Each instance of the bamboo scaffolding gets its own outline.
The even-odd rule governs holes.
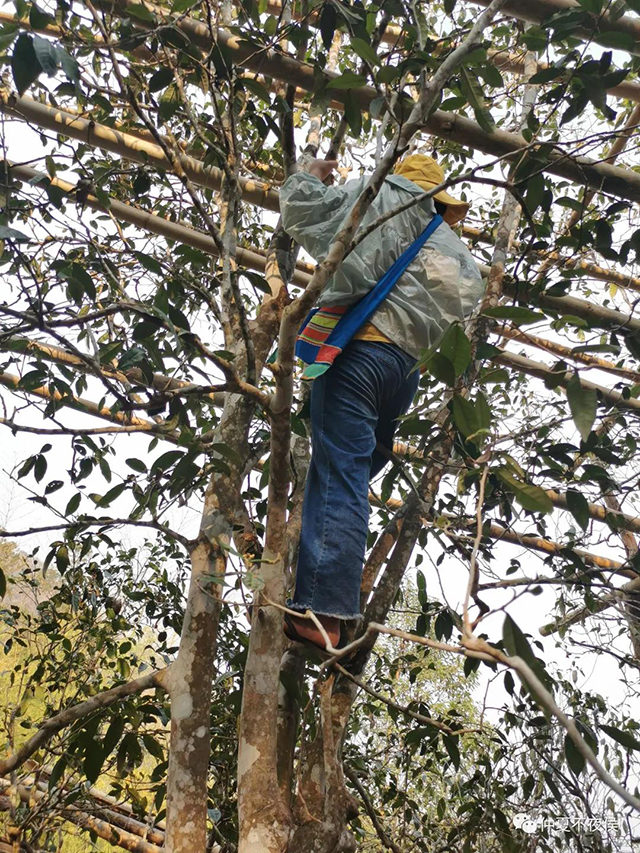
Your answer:
[[[561,315],[573,315],[585,320],[593,327],[630,332],[640,331],[640,319],[571,296],[553,297],[542,294],[535,298],[534,303]],[[114,200],[111,210],[121,215],[124,220],[169,238],[180,240],[184,237],[187,243],[208,252],[213,244],[209,237],[198,231],[154,215]],[[238,259],[248,267],[264,273],[266,267],[266,253],[259,249],[238,248]],[[303,287],[309,282],[314,266],[298,262],[293,282]],[[48,177],[26,166],[12,166],[14,173],[29,179],[40,177],[44,180]],[[57,178],[53,182],[66,192],[73,193],[74,185]],[[516,287],[507,283],[505,289],[506,294],[517,295]],[[90,196],[90,205],[96,209],[102,208],[95,196]],[[484,276],[488,271],[488,266],[479,264],[480,271]],[[278,202],[278,192],[272,189],[270,192]],[[141,146],[148,144],[139,140],[134,140]],[[45,108],[51,112],[56,112],[51,108]],[[110,134],[112,129],[105,128]]]
[[[524,75],[524,59],[516,55],[508,54],[503,50],[488,49],[487,54],[489,59],[497,68],[520,75]],[[611,94],[616,97],[628,99],[633,101],[640,102],[640,84],[631,82],[624,82],[607,90]],[[402,27],[389,23],[381,39],[383,43],[394,46],[402,46],[404,39],[404,31]],[[319,27],[320,16],[317,11],[313,10],[306,15],[294,12],[293,17],[298,20],[302,20],[314,27]],[[267,11],[278,17],[282,12],[282,4],[276,0],[270,0],[267,4]],[[536,70],[541,71],[549,68],[549,64],[538,61]]]
[[[608,46],[606,35],[610,33],[620,33],[630,36],[634,44],[633,48],[628,51],[634,55],[640,55],[640,18],[628,16],[623,16],[616,19],[607,14],[600,15],[590,14],[590,18],[593,23],[593,29],[576,27],[571,35],[576,37]],[[566,11],[584,11],[583,7],[575,0],[510,0],[503,9],[503,13],[529,23],[540,24],[546,21],[556,13]],[[488,6],[491,0],[466,0],[472,5]]]
[[[0,11],[0,24],[14,24],[29,31],[55,38],[73,39],[73,33],[55,24],[49,24],[40,27],[34,26],[28,20]],[[520,56],[506,53],[502,50],[489,49],[487,53],[489,59],[497,68],[520,75],[524,74],[524,60]],[[608,93],[616,97],[640,103],[640,84],[632,82],[624,82],[608,89]],[[401,45],[403,41],[403,29],[397,25],[389,24],[382,36],[381,42],[390,45]],[[143,46],[138,46],[127,51],[148,60],[156,59],[156,55]],[[269,0],[266,12],[279,16],[282,12],[282,4],[273,0]],[[304,17],[305,22],[315,27],[319,27],[319,13],[312,11]],[[538,62],[538,72],[547,69],[549,65],[543,62]],[[293,12],[293,18],[299,20],[303,19],[303,14]],[[95,42],[100,45],[102,40],[98,35]]]
[[[209,235],[192,227],[176,223],[111,198],[110,212],[117,218],[152,232],[217,256],[217,249]],[[552,253],[555,259],[570,269],[581,268],[598,280],[609,281],[621,286],[640,291],[640,279],[605,269],[593,264],[575,259],[563,259],[556,253]],[[25,180],[48,180],[68,194],[75,193],[75,185],[58,177],[50,179],[48,175],[28,166],[11,165],[12,174]],[[263,250],[238,247],[237,260],[246,267],[262,272],[266,271],[266,256]],[[298,261],[292,282],[303,287],[307,284],[314,268],[311,264]],[[465,226],[462,231],[464,236],[490,243],[492,239],[477,229]],[[124,153],[128,144],[135,144],[136,137],[128,132],[121,131],[124,147],[116,149],[114,153]],[[279,191],[271,187],[268,192],[269,210],[274,205],[279,211]],[[106,209],[94,195],[88,194],[87,205],[93,209],[100,210]],[[80,121],[89,121],[91,126],[102,132],[104,126],[82,117]],[[241,178],[241,186],[255,183]],[[104,128],[107,137],[112,133],[112,128]],[[193,183],[203,185],[196,176]],[[212,173],[212,182],[217,181],[217,175]],[[251,193],[252,187],[247,186],[247,196]],[[481,269],[484,273],[488,268],[481,265]],[[540,257],[547,257],[547,253],[540,253]],[[259,201],[254,203],[263,206]]]
[[[100,838],[105,840],[113,846],[126,850],[130,853],[161,853],[161,847],[147,841],[135,834],[127,831],[106,821],[90,815],[73,806],[66,806],[58,808],[58,812],[65,819],[85,830],[93,832]],[[16,789],[21,801],[28,806],[34,802],[38,803],[47,799],[48,794],[31,785],[17,784]],[[8,780],[0,779],[0,789],[5,790],[12,786]]]
[[[147,432],[158,431],[160,437],[174,443],[178,440],[178,435],[161,429],[157,424],[137,418],[132,418],[133,423],[126,423],[125,416],[120,413],[114,413],[107,407],[99,408],[94,402],[74,397],[72,402],[67,405],[86,414],[115,423],[132,427],[132,431]],[[623,513],[610,510],[598,504],[588,502],[588,514],[593,520],[612,524],[618,529],[640,533],[640,518]],[[29,342],[27,350],[36,350],[39,354],[49,358],[53,361],[80,368],[84,367],[84,363],[75,356],[57,348],[35,342]],[[12,390],[19,390],[46,400],[52,399],[48,389],[40,388],[29,390],[18,388],[19,377],[4,373],[0,375],[0,384]],[[422,458],[422,453],[409,445],[399,442],[394,445],[394,452],[399,455],[409,456],[413,458]],[[546,490],[547,495],[555,507],[568,511],[567,496],[552,490]],[[400,508],[402,502],[390,499],[384,506],[392,511]],[[378,498],[371,492],[369,501],[375,506],[381,506]],[[169,381],[168,377],[158,375],[158,383]],[[179,380],[169,380],[175,383],[181,384]],[[637,405],[640,409],[640,401],[634,401]],[[19,342],[22,350],[24,340]]]
[[[216,42],[238,64],[248,69],[274,77],[308,91],[315,91],[318,87],[318,68],[272,49],[259,49],[246,38],[218,29]],[[640,175],[631,170],[596,162],[589,158],[570,155],[561,150],[553,149],[549,154],[548,172],[634,202],[640,202]],[[503,156],[510,160],[517,159],[527,143],[522,135],[497,129],[493,132],[484,131],[477,123],[462,116],[437,110],[425,121],[425,130],[436,136],[454,141],[495,156]],[[186,15],[171,19],[174,26],[184,33],[194,45],[208,52],[213,48],[212,36],[207,25]],[[363,109],[367,110],[371,102],[379,96],[377,90],[369,85],[345,91],[335,89],[335,99],[343,102],[349,96]],[[100,0],[100,5],[114,14],[123,16],[127,14],[129,0]],[[146,1],[142,4],[159,20],[166,19],[166,9]],[[141,21],[134,15],[131,22],[144,29],[152,27],[152,22]],[[339,75],[323,71],[320,78],[328,83]]]

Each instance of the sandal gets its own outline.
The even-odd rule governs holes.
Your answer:
[[[326,661],[334,656],[329,652],[325,646],[321,646],[308,639],[299,634],[293,619],[290,614],[285,613],[284,618],[284,630],[285,636],[290,640],[302,644],[308,649],[322,656]],[[340,646],[340,641],[338,647]]]

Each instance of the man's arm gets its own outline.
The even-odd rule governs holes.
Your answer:
[[[299,172],[289,177],[280,191],[280,210],[285,231],[313,257],[318,260],[325,258],[333,238],[368,180],[367,176],[347,182],[340,186],[328,186],[323,182],[337,166],[337,161],[313,160],[306,172]]]

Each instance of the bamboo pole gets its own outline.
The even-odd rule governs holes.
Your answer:
[[[524,59],[518,55],[506,54],[504,50],[488,49],[487,54],[489,59],[497,68],[515,73],[519,75],[524,75]],[[607,90],[611,94],[618,97],[640,102],[640,84],[629,82],[624,82]],[[396,24],[389,24],[382,37],[381,41],[386,44],[396,46],[402,45],[404,41],[404,29]],[[315,27],[319,26],[320,15],[317,11],[313,10],[306,15],[295,13],[293,17]],[[267,11],[278,17],[282,12],[282,4],[277,0],[270,0],[267,4]],[[537,70],[542,71],[550,66],[546,63],[538,61]]]
[[[7,337],[0,341],[0,351],[33,354],[51,362],[69,366],[81,372],[92,374],[91,367],[79,357],[59,347],[22,337]],[[157,373],[152,374],[150,383],[139,368],[129,368],[121,372],[116,365],[112,366],[102,365],[101,370],[102,374],[109,378],[120,382],[124,381],[145,387],[152,388],[160,392],[188,387],[192,387],[192,383]],[[204,398],[209,399],[218,407],[222,407],[224,400],[224,392],[205,393]],[[143,420],[143,424],[157,425]]]
[[[24,389],[19,387],[20,377],[3,371],[0,375],[0,384],[14,392],[28,394],[50,402],[56,402],[63,403],[64,407],[70,408],[85,414],[120,425],[123,432],[136,432],[159,436],[173,443],[177,443],[179,435],[173,431],[163,430],[162,426],[151,421],[147,421],[132,414],[124,414],[120,412],[112,412],[110,408],[98,405],[92,401],[72,396],[63,396],[57,391],[53,391],[43,386],[32,389]]]
[[[38,126],[125,157],[130,160],[157,168],[162,171],[171,170],[169,160],[159,145],[122,131],[109,127],[59,108],[54,108],[27,97],[19,97],[5,90],[0,90],[0,112],[34,123]],[[216,190],[221,187],[222,171],[178,151],[176,155],[187,176],[196,184]],[[278,197],[269,184],[241,178],[239,182],[241,195],[244,200],[270,210],[278,210]]]
[[[158,845],[150,843],[134,834],[100,819],[87,814],[74,806],[65,806],[58,811],[67,820],[83,829],[93,832],[100,838],[115,846],[133,853],[163,853]],[[21,801],[28,806],[34,801],[39,802],[46,800],[48,795],[30,786],[20,784],[15,786]],[[5,780],[0,780],[0,788],[6,790],[12,784]]]
[[[561,358],[575,361],[585,365],[589,369],[597,369],[620,376],[635,382],[640,382],[640,371],[619,367],[607,360],[585,353],[576,353],[570,348],[512,327],[503,326],[494,329],[494,334],[555,355]]]
[[[89,194],[86,199],[86,203],[91,209],[110,212],[115,218],[179,243],[191,246],[212,255],[217,256],[218,252],[213,239],[206,233],[156,215],[111,198],[108,210],[94,195]],[[51,185],[58,187],[67,194],[74,195],[76,188],[75,184],[57,177],[50,179],[46,174],[27,166],[10,164],[11,176],[24,180],[40,179],[44,181],[50,180]],[[243,266],[262,272],[266,270],[266,258],[261,254],[251,249],[237,247],[237,259]],[[305,286],[313,269],[310,264],[300,265],[299,272],[303,272],[307,275],[295,274],[292,280],[296,285]]]
[[[526,253],[539,258],[543,261],[549,260],[567,269],[584,270],[591,278],[602,281],[614,283],[620,287],[640,292],[640,278],[602,267],[578,257],[564,257],[557,251],[533,250]],[[493,234],[489,231],[484,231],[468,225],[462,225],[462,234],[471,240],[493,245]],[[513,242],[513,250],[524,249],[518,242]]]
[[[544,380],[552,377],[554,382],[564,389],[575,374],[571,371],[562,372],[554,371],[547,365],[519,355],[504,350],[499,354],[494,356],[490,359],[495,363]],[[628,409],[640,412],[640,400],[632,397],[625,399],[621,393],[596,384],[579,376],[579,381],[583,388],[596,391],[602,400],[621,409]]]
[[[53,125],[48,127],[60,133],[66,133],[62,118],[58,120],[56,116],[64,112],[68,119],[79,123],[73,125],[75,137],[83,140],[87,126],[92,128],[106,144],[96,143],[99,147],[127,156],[129,150],[140,150],[145,161],[150,148],[164,158],[160,147],[125,131],[115,131],[91,120],[66,111],[56,110],[26,98],[24,108],[30,113],[32,120],[37,121],[33,106]],[[212,239],[203,232],[165,219],[113,199],[109,210],[118,218],[152,232],[216,255],[217,251]],[[596,279],[610,281],[621,286],[640,291],[640,280],[614,271],[610,271],[581,260],[563,258],[562,262],[565,267],[583,269]],[[267,193],[256,199],[254,191],[255,182],[240,178],[240,184],[244,191],[246,200],[268,209],[279,210],[279,191],[269,186]],[[261,251],[238,247],[238,261],[249,268],[264,272],[266,268],[266,257]],[[216,169],[210,169],[210,183],[203,183],[201,176],[207,168],[200,161],[190,158],[198,166],[194,168],[194,183],[204,186],[212,185],[219,190],[220,171]],[[315,267],[298,261],[292,282],[305,287]],[[27,180],[39,178],[45,180],[48,176],[28,166],[12,166],[12,173]],[[477,229],[464,226],[463,235],[490,243],[491,239]],[[75,185],[55,177],[50,182],[67,193],[75,192]],[[94,209],[105,209],[96,197],[89,194],[87,204]],[[122,137],[120,144],[114,136],[116,132]],[[560,256],[553,252],[554,260],[560,260]],[[135,143],[140,143],[142,147],[137,149]],[[0,92],[0,110],[2,105]],[[42,113],[41,106],[47,112]]]
[[[576,2],[565,5],[562,0],[545,0],[545,2],[527,0],[526,4],[520,0],[512,0],[502,13],[534,23],[540,23],[554,13],[553,9],[560,12],[566,8],[582,9]],[[404,30],[396,24],[389,24],[382,37],[384,44],[401,45],[404,39]],[[640,39],[640,27],[636,26],[636,18],[626,17],[621,27],[621,32],[630,32],[636,39]],[[318,27],[320,22],[320,15],[314,10],[304,16],[300,13],[293,15],[296,19],[304,21],[314,27]],[[282,14],[282,3],[277,0],[270,0],[267,4],[267,11],[276,16]],[[608,16],[603,19],[608,33],[615,30],[615,23]],[[524,74],[524,60],[520,60],[509,70]],[[591,32],[577,29],[576,33],[590,41],[594,38]],[[468,0],[472,3],[478,3],[488,7],[490,0]],[[490,59],[500,55],[500,51],[488,51]],[[547,65],[538,63],[538,70]],[[524,16],[529,13],[529,17]]]
[[[536,305],[560,316],[573,315],[585,320],[592,327],[614,330],[623,333],[632,332],[630,333],[640,332],[640,319],[630,315],[570,296],[556,297],[542,293],[534,296],[529,296],[527,304]],[[506,294],[515,297],[519,296],[517,286],[512,282],[507,282],[504,289]],[[481,271],[485,271],[480,266]]]
[[[567,546],[557,542],[543,538],[524,534],[511,530],[507,530],[496,524],[491,524],[483,534],[495,541],[503,542],[550,555],[560,555],[567,550]],[[625,567],[625,564],[580,549],[572,548],[571,550],[587,564],[604,570],[608,570],[640,581],[636,573]],[[460,526],[473,528],[476,523],[475,519],[470,519]],[[447,530],[442,530],[445,534],[450,535]],[[428,525],[434,526],[431,520]]]
[[[574,610],[564,616],[542,626],[539,631],[542,636],[548,636],[562,629],[581,622],[601,612],[605,609],[616,604],[624,604],[629,593],[640,592],[640,578],[637,578],[617,589],[610,594],[594,601],[592,605]]]
[[[599,522],[610,523],[616,527],[616,531],[623,530],[640,533],[640,517],[631,516],[620,511],[613,511],[599,504],[587,502],[587,509],[590,518]],[[489,535],[496,536],[500,531],[500,537],[506,537],[505,541],[521,544],[522,534],[517,534],[493,524]],[[395,499],[389,499],[383,505],[372,491],[369,495],[369,501],[372,506],[383,507],[391,511],[396,511],[402,507],[402,501]],[[554,506],[559,509],[568,511],[568,504],[566,495],[551,489],[545,491]],[[623,564],[610,561],[605,563],[593,561],[586,551],[575,551],[596,566],[621,568]],[[540,546],[539,550],[545,550],[549,553],[557,553],[568,546],[552,543],[547,546]],[[473,526],[477,522],[472,519],[461,521],[452,516],[442,515],[444,519],[463,525]],[[405,449],[402,445],[396,445],[394,451],[399,454]],[[625,572],[629,577],[635,577],[637,573],[630,569]],[[419,455],[413,451],[414,458]],[[534,539],[537,537],[524,537],[528,539]],[[540,539],[541,543],[549,541]],[[606,558],[597,558],[601,560]]]

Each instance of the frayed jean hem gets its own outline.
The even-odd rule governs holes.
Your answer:
[[[314,609],[314,606],[295,603],[290,600],[286,602],[287,609],[288,608],[304,615],[308,609],[311,611],[317,616],[326,616],[343,620],[348,620],[363,621],[363,615],[359,613],[353,614],[344,614]]]

